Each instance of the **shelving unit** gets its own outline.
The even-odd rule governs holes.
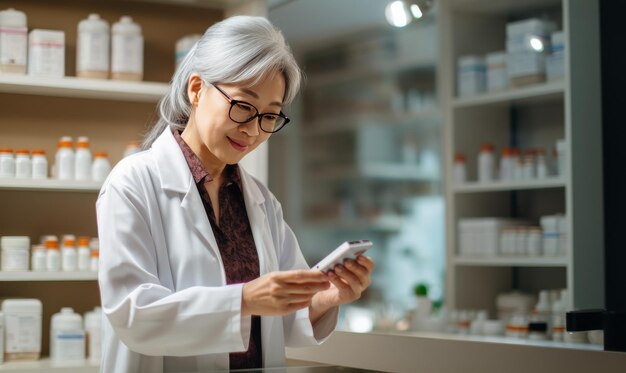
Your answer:
[[[92,181],[70,181],[51,179],[40,180],[28,179],[22,179],[0,178],[0,190],[13,191],[47,191],[70,192],[80,192],[97,193],[100,189],[103,183]]]
[[[94,99],[154,103],[164,96],[168,88],[168,84],[153,82],[131,82],[88,79],[72,77],[54,78],[33,77],[24,75],[14,75],[0,74],[0,93],[39,95],[59,97],[84,98]]]
[[[311,178],[316,179],[350,179],[363,178],[380,180],[397,181],[435,182],[439,181],[439,176],[432,173],[425,172],[417,165],[393,163],[366,163],[352,166],[328,166],[323,169],[311,172]]]
[[[174,70],[174,47],[177,39],[187,34],[202,33],[210,25],[233,13],[250,14],[266,11],[264,3],[254,0],[206,0],[182,3],[177,1],[123,1],[112,3],[85,3],[67,0],[52,3],[42,0],[16,3],[15,7],[27,14],[29,28],[57,29],[65,32],[66,47],[65,64],[67,77],[57,79],[0,74],[0,146],[30,149],[44,149],[51,167],[59,136],[89,136],[93,151],[106,150],[113,165],[120,160],[128,141],[141,139],[146,130],[157,119],[156,104],[168,90],[168,83]],[[102,183],[47,180],[0,179],[0,222],[0,235],[27,235],[34,244],[43,234],[68,234],[97,236],[95,202]],[[77,313],[84,313],[100,303],[97,272],[0,272],[0,298],[38,298],[43,303],[42,360],[35,362],[11,362],[0,364],[0,372],[47,372],[90,373],[99,371],[99,364],[86,362],[59,365],[48,360],[50,317],[64,307],[72,307]],[[90,13],[95,13],[110,22],[118,20],[121,15],[131,15],[142,28],[145,42],[144,57],[144,82],[82,79],[74,77],[76,56],[76,25]],[[162,27],[165,19],[169,27]]]
[[[447,178],[452,175],[454,154],[460,152],[467,155],[469,181],[459,185],[449,181],[446,186],[447,254],[448,264],[446,293],[449,307],[459,309],[487,309],[494,315],[496,295],[515,289],[535,294],[540,289],[568,288],[570,308],[597,308],[603,306],[602,225],[602,197],[599,68],[599,51],[596,43],[599,27],[597,3],[577,0],[508,0],[495,2],[482,0],[449,0],[439,2],[443,51],[442,66],[446,80],[443,86],[444,102],[444,142]],[[459,57],[466,55],[480,55],[505,49],[505,28],[507,22],[546,15],[557,22],[565,34],[565,76],[563,80],[542,83],[468,97],[456,97],[456,64]],[[457,226],[459,219],[477,217],[513,217],[533,221],[537,226],[539,216],[565,212],[568,234],[566,255],[562,257],[460,257],[457,250],[458,244]],[[528,148],[553,146],[557,139],[566,139],[568,157],[563,175],[540,180],[476,183],[477,166],[476,157],[481,144],[491,142],[498,150],[507,145]]]
[[[0,271],[0,282],[25,281],[94,281],[98,279],[97,272],[53,272],[15,271]]]
[[[77,363],[67,363],[61,364],[53,362],[49,358],[45,358],[35,362],[7,362],[0,365],[0,372],[27,373],[53,372],[66,373],[98,373],[100,370],[99,364],[90,362],[89,361]]]

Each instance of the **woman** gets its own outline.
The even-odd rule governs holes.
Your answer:
[[[373,261],[365,256],[337,267],[328,274],[309,270],[293,233],[283,219],[280,204],[266,187],[236,165],[240,160],[289,122],[280,109],[293,100],[299,88],[301,73],[281,34],[265,18],[240,16],[227,19],[210,27],[182,63],[173,78],[170,91],[160,104],[161,119],[145,140],[144,151],[124,159],[116,166],[102,188],[97,203],[98,226],[101,243],[101,262],[99,281],[105,318],[102,372],[208,371],[213,370],[281,366],[285,364],[285,345],[296,347],[321,343],[334,330],[339,305],[355,301],[369,285]]]

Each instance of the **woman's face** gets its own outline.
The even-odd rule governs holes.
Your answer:
[[[258,117],[246,123],[241,124],[234,121],[228,116],[231,105],[228,98],[213,85],[202,83],[199,79],[195,83],[200,87],[196,97],[190,97],[193,103],[196,98],[197,102],[189,122],[195,129],[190,135],[194,137],[190,145],[195,152],[194,143],[200,146],[200,158],[211,163],[216,166],[220,164],[236,164],[245,156],[269,138],[271,134],[260,130]],[[233,100],[244,101],[253,105],[261,113],[271,113],[280,114],[282,107],[282,101],[285,91],[285,80],[281,73],[263,79],[255,85],[251,86],[235,84],[217,84],[215,85]],[[193,77],[190,82],[190,87],[193,83]]]

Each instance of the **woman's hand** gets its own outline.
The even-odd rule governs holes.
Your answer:
[[[343,304],[350,303],[360,298],[362,293],[371,284],[371,273],[375,265],[372,259],[364,255],[360,255],[356,260],[346,260],[343,265],[338,265],[326,275],[332,284],[327,290],[324,290],[315,295],[310,310],[310,318],[313,323],[330,308]]]
[[[282,316],[296,311],[311,305],[312,299],[315,294],[330,287],[329,280],[323,272],[307,270],[286,271],[269,273],[243,285],[242,315]]]

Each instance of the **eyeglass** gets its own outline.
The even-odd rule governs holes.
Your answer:
[[[230,103],[229,115],[230,119],[237,123],[242,124],[247,123],[258,117],[258,123],[261,130],[267,133],[273,133],[277,132],[290,122],[290,119],[286,117],[282,111],[277,114],[275,113],[259,113],[258,109],[253,105],[247,102],[233,99],[225,92],[216,85],[212,84]]]

